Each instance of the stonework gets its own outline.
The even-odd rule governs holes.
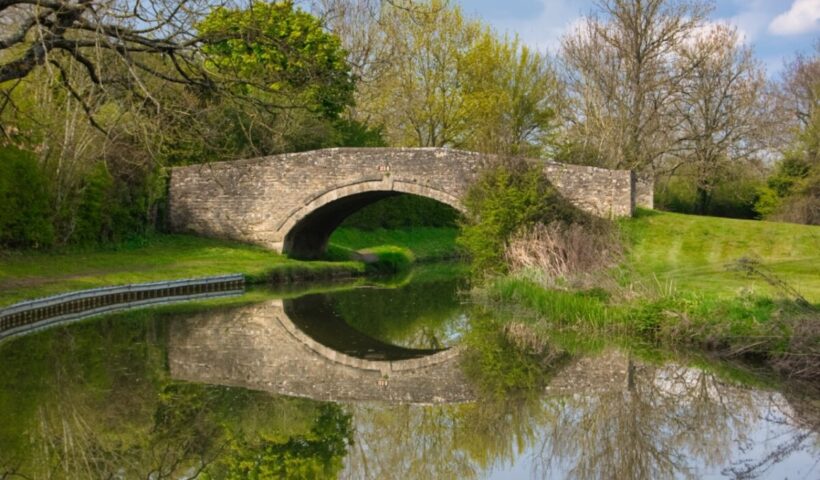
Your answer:
[[[634,189],[635,193],[635,206],[640,208],[653,209],[654,207],[654,181],[651,174],[637,174],[635,177],[635,185]]]
[[[456,347],[423,357],[401,360],[370,360],[352,357],[322,345],[300,330],[289,316],[282,300],[272,300],[252,305],[206,312],[173,321],[170,325],[168,347],[168,364],[172,378],[191,382],[240,387],[283,395],[339,402],[376,402],[411,404],[463,403],[476,400],[476,391],[461,367],[462,348]],[[629,376],[629,363],[626,355],[617,351],[607,351],[596,357],[582,357],[574,360],[554,374],[545,390],[547,396],[561,396],[620,391],[626,388]]]
[[[280,299],[251,306],[224,310],[221,316],[210,312],[172,323],[169,339],[168,358],[171,377],[181,380],[247,388],[285,395],[329,401],[376,401],[413,404],[457,403],[474,400],[474,394],[459,366],[458,349],[446,350],[426,357],[392,361],[369,360],[352,357],[319,344],[296,327],[286,314]]]
[[[463,151],[438,148],[372,148],[360,149],[340,148],[173,168],[170,181],[170,223],[173,230],[258,244],[281,252],[299,248],[299,243],[311,243],[304,252],[323,248],[326,237],[346,216],[367,204],[390,195],[408,193],[429,197],[462,210],[460,199],[485,166],[497,161],[498,157]],[[627,170],[613,170],[532,160],[543,163],[545,172],[562,194],[582,209],[603,217],[631,216],[636,200],[636,182],[632,172]]]

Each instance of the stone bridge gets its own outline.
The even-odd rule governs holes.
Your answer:
[[[485,166],[499,159],[494,156],[441,148],[339,148],[173,168],[169,188],[171,226],[174,230],[253,243],[298,257],[315,258],[324,251],[330,234],[348,216],[366,205],[392,195],[413,194],[428,197],[462,210],[461,198],[471,183]],[[631,215],[636,204],[651,204],[651,186],[638,182],[632,171],[562,164],[540,160],[530,160],[542,164],[545,172],[561,193],[579,207],[600,216],[615,217]]]
[[[459,403],[476,400],[475,391],[460,367],[461,348],[457,347],[434,352],[404,349],[404,358],[397,360],[378,359],[378,351],[370,358],[361,358],[327,347],[300,329],[300,308],[293,308],[294,300],[272,300],[249,306],[212,310],[173,321],[170,326],[168,348],[168,361],[171,378],[194,382],[239,387],[317,400],[344,402],[375,401],[389,403],[420,404]],[[626,355],[611,350],[601,356],[576,359],[554,375],[546,389],[546,394],[552,396],[592,394],[626,388],[628,365]]]

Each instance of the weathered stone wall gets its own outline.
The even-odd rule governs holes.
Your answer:
[[[635,206],[648,209],[654,209],[654,181],[651,174],[635,174]]]
[[[462,151],[437,148],[373,148],[369,149],[329,149],[235,161],[173,168],[170,182],[170,224],[174,230],[255,243],[282,252],[286,235],[313,212],[340,199],[361,196],[367,192],[402,192],[430,197],[460,209],[460,198],[485,165],[497,160],[497,157]],[[560,192],[581,208],[600,216],[615,217],[631,215],[634,207],[635,196],[632,172],[625,170],[609,170],[592,167],[543,162],[545,170]]]

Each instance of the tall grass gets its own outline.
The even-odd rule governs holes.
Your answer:
[[[615,264],[622,256],[622,245],[616,229],[601,221],[595,224],[567,223],[557,221],[547,224],[537,223],[514,234],[507,243],[504,257],[511,273],[528,272],[546,287],[554,286],[560,281],[570,280],[577,283],[586,277]]]
[[[790,299],[774,300],[765,296],[750,295],[727,298],[702,293],[676,292],[651,298],[645,297],[626,302],[615,302],[604,292],[597,290],[572,292],[546,289],[530,279],[510,276],[497,279],[476,292],[479,301],[499,312],[506,312],[510,318],[527,318],[540,335],[551,336],[560,331],[567,330],[604,338],[618,337],[663,347],[707,352],[725,358],[733,358],[765,362],[789,376],[820,381],[820,313],[815,307],[802,305]]]

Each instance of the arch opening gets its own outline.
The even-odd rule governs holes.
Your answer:
[[[398,188],[388,189],[381,188],[340,196],[347,188],[342,188],[325,194],[312,202],[301,211],[295,213],[283,229],[287,231],[282,246],[282,252],[293,258],[306,259],[317,259],[322,257],[326,252],[331,235],[348,217],[368,206],[390,197],[409,195],[430,199],[450,207],[457,211],[461,211],[461,205],[456,199],[444,193],[435,190],[414,186],[413,191],[404,191]]]
[[[400,195],[400,192],[388,191],[371,191],[347,196],[328,203],[310,212],[294,225],[285,237],[283,249],[283,253],[295,258],[306,259],[316,259],[321,257],[326,251],[330,235],[349,216],[366,206],[388,197]]]

